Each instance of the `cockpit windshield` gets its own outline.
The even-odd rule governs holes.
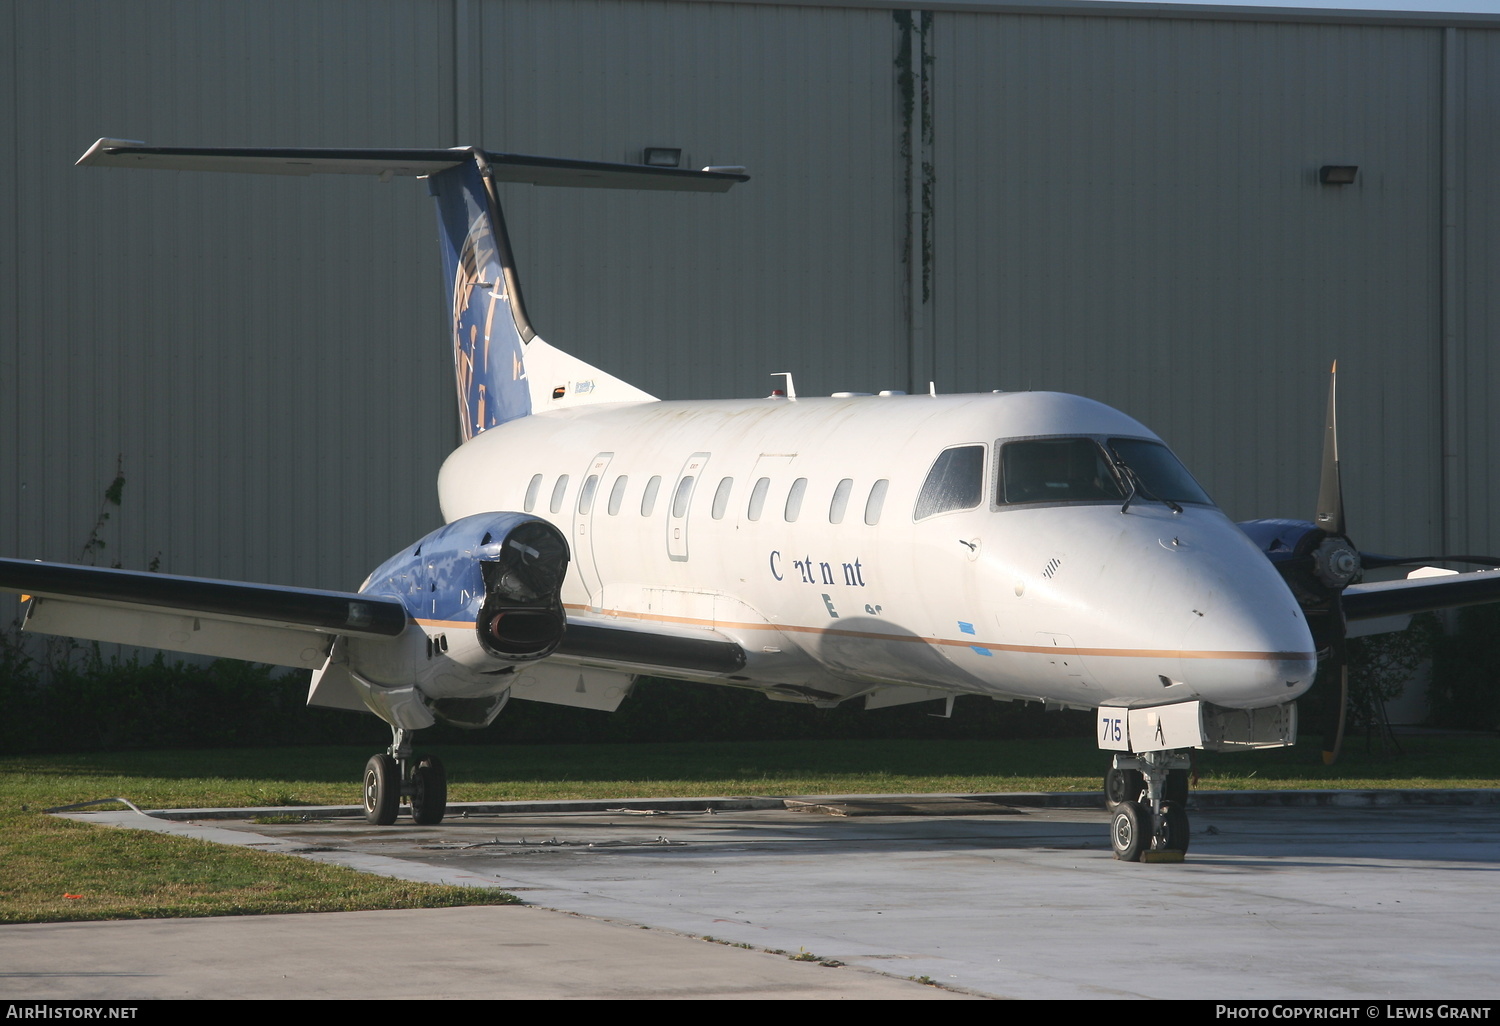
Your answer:
[[[1154,498],[1164,502],[1193,503],[1212,505],[1212,501],[1195,481],[1187,470],[1165,446],[1158,443],[1140,439],[1112,438],[1107,443],[1111,451],[1136,475],[1148,498]]]
[[[1155,500],[1175,507],[1179,503],[1213,504],[1183,466],[1163,444],[1142,439],[1112,438],[1102,442],[1091,437],[1030,439],[1001,443],[997,505],[1045,503],[1117,502],[1128,508],[1131,502]]]
[[[1095,440],[1087,438],[1063,438],[1030,440],[1005,443],[1002,448],[1002,468],[998,502],[1004,504],[1047,502],[1124,501],[1125,495],[1115,477],[1105,453]]]

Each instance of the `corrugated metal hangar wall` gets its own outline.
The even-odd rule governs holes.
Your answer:
[[[1499,441],[1496,283],[1500,281],[1500,19],[1097,5],[651,2],[632,0],[274,0],[258,2],[0,2],[0,554],[72,560],[89,533],[119,456],[127,482],[102,558],[174,572],[342,588],[438,521],[433,475],[457,437],[430,204],[419,184],[73,169],[76,156],[103,134],[164,145],[453,146],[636,162],[645,146],[682,147],[687,165],[746,164],[754,180],[722,197],[506,188],[504,196],[532,316],[547,339],[666,398],[758,395],[790,369],[802,394],[886,388],[1053,389],[1087,394],[1127,410],[1163,434],[1233,517],[1312,514],[1327,364],[1339,357],[1346,484],[1355,538],[1372,550],[1500,550],[1490,458]],[[1322,164],[1359,165],[1354,186],[1319,185]]]

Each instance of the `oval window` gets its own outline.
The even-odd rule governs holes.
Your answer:
[[[747,519],[751,521],[758,521],[761,517],[770,482],[769,478],[763,477],[758,479],[752,491],[747,510]]]
[[[807,478],[797,478],[789,491],[784,510],[784,519],[788,522],[795,522],[800,514],[800,510],[807,486]]]
[[[651,516],[656,498],[662,479],[657,475],[650,478],[643,492],[640,510],[642,516]]]
[[[829,521],[833,524],[841,524],[846,512],[849,498],[852,491],[852,479],[841,479],[836,487],[830,504],[829,515]]]
[[[685,476],[680,480],[673,497],[671,515],[675,518],[681,518],[686,514],[695,479],[693,476]]]
[[[591,511],[592,504],[599,480],[598,475],[588,475],[581,489],[578,504],[578,514],[587,516]]]
[[[870,491],[865,508],[864,522],[868,525],[873,526],[878,524],[882,510],[889,483],[888,479],[880,479],[875,482]]]
[[[716,491],[711,510],[712,519],[720,520],[724,517],[732,488],[733,477],[726,477],[721,480]]]

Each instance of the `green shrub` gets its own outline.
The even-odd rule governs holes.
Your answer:
[[[1500,729],[1500,603],[1458,610],[1455,632],[1439,638],[1435,646],[1432,679],[1429,690],[1432,724],[1439,726],[1475,730]]]

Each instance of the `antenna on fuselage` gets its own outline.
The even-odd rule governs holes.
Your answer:
[[[781,376],[785,378],[785,390],[773,390],[771,398],[783,397],[793,400],[797,399],[792,372],[777,372],[769,375],[773,377]]]

